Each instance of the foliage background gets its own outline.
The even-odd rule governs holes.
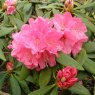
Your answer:
[[[55,81],[56,73],[59,68],[63,68],[64,66],[68,66],[68,65],[76,67],[79,71],[77,76],[81,82],[81,80],[83,81],[83,85],[80,85],[80,83],[77,83],[76,85],[64,92],[64,95],[94,95],[95,93],[95,46],[95,1],[93,0],[73,0],[75,1],[74,5],[73,14],[74,15],[81,18],[86,25],[88,29],[87,36],[89,37],[89,41],[88,42],[84,44],[83,48],[80,53],[76,56],[74,56],[72,57],[64,54],[60,54],[60,56],[57,60],[58,64],[58,66],[51,69],[52,68],[47,68],[47,69],[40,71],[42,72],[37,72],[34,70],[31,71],[26,68],[19,62],[16,59],[12,58],[10,52],[11,52],[7,47],[9,43],[10,43],[12,39],[11,38],[12,33],[13,33],[20,30],[21,26],[26,23],[30,17],[35,18],[39,16],[43,16],[45,18],[52,18],[53,15],[57,13],[63,13],[64,11],[64,0],[63,1],[63,3],[58,0],[18,0],[17,6],[17,10],[15,14],[13,15],[7,15],[5,11],[1,9],[4,2],[4,0],[1,0],[0,3],[0,90],[10,93],[13,95],[34,95],[32,94],[39,95],[58,95],[58,93],[61,95],[62,95],[63,92],[60,90],[54,85]],[[11,61],[14,65],[14,69],[12,73],[7,72],[6,67],[7,62],[8,62]]]

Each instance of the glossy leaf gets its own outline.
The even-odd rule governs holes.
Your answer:
[[[0,91],[3,85],[7,75],[6,72],[2,71],[1,73],[0,71]]]
[[[87,53],[90,53],[95,52],[95,42],[89,42],[85,44],[84,47]]]
[[[12,95],[21,95],[21,90],[18,82],[14,76],[12,75],[11,74],[10,81],[12,93]]]
[[[69,89],[69,90],[75,94],[80,95],[91,95],[89,91],[89,90],[79,83],[76,83],[76,84]]]
[[[0,49],[0,59],[3,59],[1,60],[6,61],[3,51]]]
[[[75,60],[69,56],[65,54],[61,53],[60,52],[58,59],[57,57],[57,62],[58,62],[64,66],[70,66],[75,67],[80,70],[84,70],[82,66]]]
[[[2,37],[14,31],[12,30],[15,28],[9,27],[1,27],[0,33],[0,37]]]
[[[32,12],[32,4],[30,3],[26,3],[24,6],[23,10],[24,14],[24,22],[26,23],[30,17]]]
[[[58,87],[55,87],[52,91],[50,95],[58,95]]]
[[[82,66],[84,64],[87,59],[87,55],[85,50],[83,49],[82,49],[79,54],[77,58],[76,57],[77,62],[81,64]]]
[[[95,62],[88,58],[84,64],[83,65],[84,69],[91,73],[91,74],[95,75]]]
[[[41,71],[40,73],[39,80],[39,84],[41,88],[45,86],[49,83],[51,76],[52,73],[50,68],[46,68],[46,69]]]
[[[51,85],[44,87],[32,92],[29,94],[27,95],[44,95],[54,87],[54,85]]]
[[[82,5],[78,7],[74,8],[74,10],[87,8],[90,7],[95,6],[95,2],[90,2],[92,3],[87,3],[89,4]]]
[[[19,75],[19,77],[21,80],[25,80],[28,76],[30,74],[30,70],[23,65]]]

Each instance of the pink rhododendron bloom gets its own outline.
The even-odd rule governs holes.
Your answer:
[[[8,6],[7,9],[7,14],[13,14],[16,10],[15,6]]]
[[[32,69],[36,68],[38,70],[43,69],[47,66],[51,66],[51,67],[55,65],[56,63],[55,58],[58,54],[58,51],[61,51],[60,39],[62,35],[61,33],[56,31],[56,30],[52,28],[52,26],[51,22],[47,19],[41,18],[43,17],[39,17],[35,20],[31,18],[30,20],[29,18],[29,24],[27,24],[23,25],[20,32],[13,34],[13,40],[11,45],[9,45],[9,48],[13,49],[12,50],[11,55],[16,58],[21,62],[25,64],[27,68]]]
[[[6,2],[5,2],[3,7],[6,11],[7,14],[10,15],[14,13],[15,13],[16,9],[16,0],[6,0]]]
[[[6,0],[6,4],[9,6],[12,6],[16,4],[17,0]]]
[[[78,80],[78,78],[76,78],[77,74],[77,70],[78,69],[68,66],[62,70],[59,70],[57,74],[57,86],[60,88],[66,89],[74,85]]]
[[[86,26],[82,21],[81,19],[76,17],[72,17],[71,13],[70,12],[66,12],[62,15],[60,14],[56,14],[53,19],[54,26],[57,30],[57,31],[62,33],[63,35],[61,39],[60,38],[63,49],[62,51],[67,54],[70,54],[71,52],[75,55],[77,53],[81,50],[82,44],[88,40],[87,35],[86,37],[85,32],[87,32]]]

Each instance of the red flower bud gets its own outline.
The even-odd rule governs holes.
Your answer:
[[[6,66],[7,71],[10,73],[13,71],[13,67],[14,67],[13,63],[9,62],[8,62]]]
[[[62,70],[59,70],[57,74],[57,86],[60,88],[66,89],[74,85],[78,80],[78,78],[76,78],[77,72],[76,68],[75,68],[68,66]]]

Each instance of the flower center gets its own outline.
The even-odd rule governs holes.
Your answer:
[[[61,79],[61,82],[65,82],[66,80],[65,76],[64,78],[63,76]]]

